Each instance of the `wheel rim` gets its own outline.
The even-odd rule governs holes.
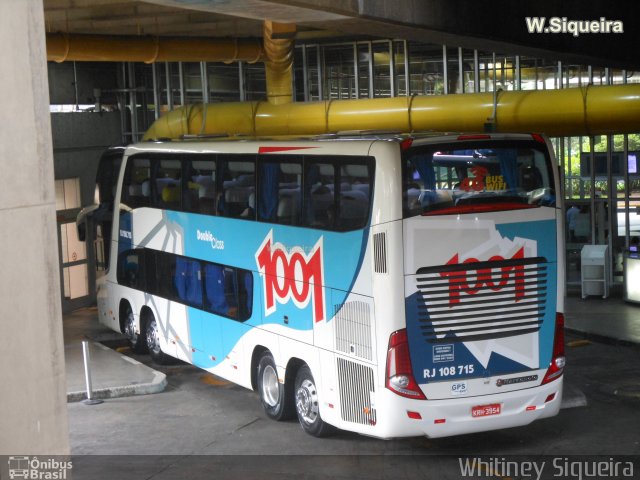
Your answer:
[[[271,407],[274,407],[278,404],[280,393],[279,385],[276,372],[272,365],[267,365],[264,369],[262,375],[262,396],[265,403]]]
[[[132,345],[136,344],[138,340],[138,335],[135,328],[135,318],[132,311],[128,309],[127,317],[125,325],[125,334],[129,340]]]
[[[147,345],[149,349],[152,353],[156,355],[160,353],[160,345],[158,336],[158,332],[157,325],[155,320],[150,320],[147,329],[147,336],[146,334],[147,341]]]
[[[307,424],[313,424],[318,417],[319,413],[317,392],[314,383],[309,379],[304,379],[296,392],[296,406],[299,417],[302,420]]]

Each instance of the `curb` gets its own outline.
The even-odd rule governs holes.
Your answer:
[[[150,370],[153,374],[153,381],[145,383],[138,383],[134,382],[127,385],[113,386],[101,388],[94,388],[92,394],[92,398],[101,399],[106,399],[158,393],[164,391],[167,385],[166,375],[142,364],[136,360],[116,352],[101,344],[96,342],[91,342],[95,347],[116,353],[124,360],[134,365],[141,365]],[[67,392],[67,403],[73,403],[82,401],[87,398],[86,390]]]
[[[150,383],[119,386],[97,389],[92,392],[92,397],[98,399],[105,399],[150,394],[162,392],[166,388],[167,384],[166,375],[160,372],[154,371],[154,380]],[[86,391],[67,392],[67,403],[71,403],[83,401],[87,398]]]

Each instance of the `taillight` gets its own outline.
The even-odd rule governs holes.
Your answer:
[[[404,397],[418,399],[426,400],[425,396],[418,385],[413,376],[406,329],[402,329],[395,332],[390,335],[386,367],[386,387],[395,393]]]
[[[400,143],[400,147],[402,151],[404,151],[408,150],[411,146],[413,142],[413,138],[406,138]]]
[[[533,204],[524,204],[520,202],[497,202],[489,204],[463,205],[442,208],[422,213],[422,216],[454,215],[459,214],[482,213],[499,211],[516,210],[536,208],[540,206]]]
[[[544,138],[542,135],[534,133],[535,134],[531,134],[533,140],[534,140],[540,143],[544,144],[546,143]]]
[[[558,378],[563,374],[563,370],[566,362],[565,358],[564,341],[564,315],[561,313],[557,313],[556,316],[555,332],[554,337],[553,352],[551,362],[549,367],[542,382],[542,385],[548,383]]]
[[[459,136],[458,135],[457,140],[461,141],[470,140],[490,140],[492,136],[485,134],[464,134]]]

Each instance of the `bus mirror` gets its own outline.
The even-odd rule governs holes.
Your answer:
[[[81,241],[86,241],[86,222],[92,221],[92,216],[94,212],[98,209],[99,205],[97,204],[92,204],[92,205],[85,207],[81,209],[76,218],[76,224],[78,239]]]
[[[77,234],[78,240],[83,242],[86,241],[86,225],[83,223],[75,225],[77,226]]]

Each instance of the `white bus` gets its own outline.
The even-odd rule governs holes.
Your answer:
[[[305,431],[319,437],[337,428],[382,438],[414,436],[438,437],[517,426],[557,414],[561,402],[564,355],[562,208],[556,162],[548,141],[539,135],[522,134],[322,137],[307,140],[173,141],[132,145],[125,150],[115,195],[111,263],[97,290],[100,322],[127,335],[134,350],[147,351],[157,363],[175,357],[257,392],[267,416],[278,421],[296,416]]]

